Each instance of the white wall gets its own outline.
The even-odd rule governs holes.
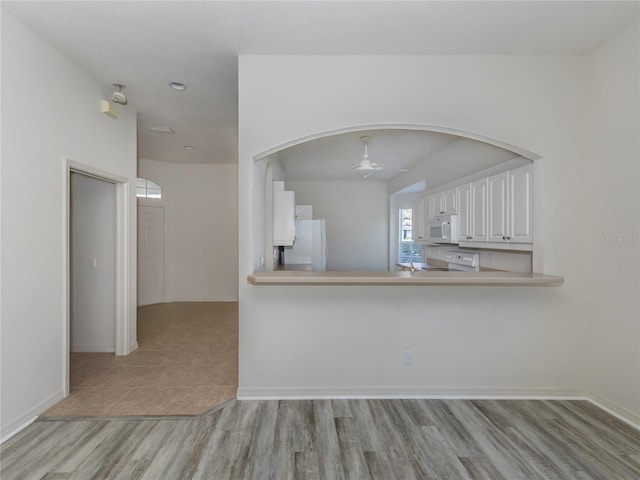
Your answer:
[[[167,302],[184,301],[237,301],[238,270],[236,260],[238,255],[237,212],[237,168],[236,164],[216,165],[188,164],[170,164],[147,159],[139,159],[138,176],[154,181],[162,187],[163,196],[162,203],[166,209],[166,231],[165,298]]]
[[[543,223],[535,247],[544,254],[544,273],[564,275],[567,282],[560,288],[452,287],[264,287],[247,285],[245,277],[254,268],[251,255],[240,255],[240,396],[284,395],[386,395],[467,393],[508,394],[582,394],[587,386],[583,262],[583,249],[574,241],[584,228],[582,169],[584,165],[587,61],[585,56],[397,56],[312,56],[240,56],[240,109],[239,182],[240,252],[250,251],[258,213],[251,210],[253,156],[309,135],[362,125],[407,124],[434,125],[475,133],[542,155],[540,172],[547,196],[538,205]],[[402,365],[402,350],[414,350],[414,366]]]
[[[116,310],[116,188],[114,184],[79,174],[73,173],[71,177],[71,308],[70,323],[72,352],[115,352]]]
[[[63,366],[66,356],[64,283],[66,266],[64,258],[65,221],[67,201],[65,196],[66,172],[65,158],[129,179],[136,185],[136,112],[130,107],[119,107],[120,117],[114,120],[100,113],[100,100],[109,96],[110,86],[101,85],[3,10],[1,35],[2,87],[2,165],[1,194],[2,198],[1,339],[1,432],[3,437],[28,421],[62,398],[65,374]],[[129,269],[132,288],[126,305],[131,319],[131,337],[135,342],[136,304],[135,279],[136,272],[135,235],[136,213],[133,187],[130,208]]]
[[[389,197],[388,181],[286,181],[286,189],[295,191],[296,205],[313,205],[313,218],[325,218],[328,253],[327,262],[327,270],[378,271],[388,269]]]
[[[640,131],[640,75],[640,34],[637,26],[615,38],[590,55],[589,63],[591,123],[589,133],[591,144],[588,159],[589,168],[585,169],[585,184],[588,194],[585,199],[586,227],[583,237],[585,244],[585,273],[588,279],[585,294],[586,313],[589,330],[589,388],[600,400],[638,415],[640,402],[640,145],[638,136]]]

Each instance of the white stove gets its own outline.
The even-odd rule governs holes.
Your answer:
[[[448,263],[448,271],[479,271],[479,253],[471,251],[451,251],[446,253],[446,259]]]

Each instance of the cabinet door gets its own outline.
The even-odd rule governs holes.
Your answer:
[[[509,222],[509,226],[507,238],[512,242],[525,243],[533,243],[532,224],[532,177],[533,169],[532,165],[528,165],[509,171],[509,203],[508,208]]]
[[[441,194],[436,194],[426,197],[425,198],[425,225],[440,212]]]
[[[295,199],[293,191],[273,191],[273,246],[292,246],[295,238]]]
[[[441,204],[442,208],[442,213],[449,214],[454,214],[458,213],[457,196],[457,191],[456,187],[451,189],[447,190],[442,193],[442,200]]]
[[[470,187],[470,196],[471,200],[470,205],[470,234],[470,240],[484,242],[488,241],[488,235],[487,231],[488,227],[488,208],[487,201],[488,197],[487,192],[487,178],[479,181],[473,182]]]
[[[487,181],[488,195],[488,241],[493,242],[506,242],[508,235],[508,172],[504,172],[499,174],[489,177]]]
[[[433,210],[431,217],[432,218],[439,215],[444,214],[445,210],[444,199],[443,192],[432,194],[430,202],[432,206]]]
[[[457,188],[457,200],[459,220],[458,230],[459,238],[462,241],[472,239],[471,226],[471,184],[465,184]]]
[[[420,243],[426,241],[425,232],[424,212],[425,200],[425,196],[416,200],[412,204],[412,238],[415,243]]]

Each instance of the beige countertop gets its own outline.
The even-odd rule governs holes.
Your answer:
[[[494,271],[472,272],[442,271],[378,271],[374,272],[342,271],[286,271],[263,271],[255,272],[247,276],[248,283],[255,285],[382,285],[390,286],[415,285],[476,285],[527,286],[560,285],[564,282],[564,277],[534,273],[525,273]]]

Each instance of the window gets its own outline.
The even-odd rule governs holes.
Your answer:
[[[412,234],[412,208],[403,208],[399,210],[399,243],[400,247],[399,258],[399,263],[422,262],[422,247],[413,243]]]
[[[162,199],[162,188],[157,184],[149,180],[141,178],[137,179],[136,193],[136,197],[141,198],[158,199]]]

